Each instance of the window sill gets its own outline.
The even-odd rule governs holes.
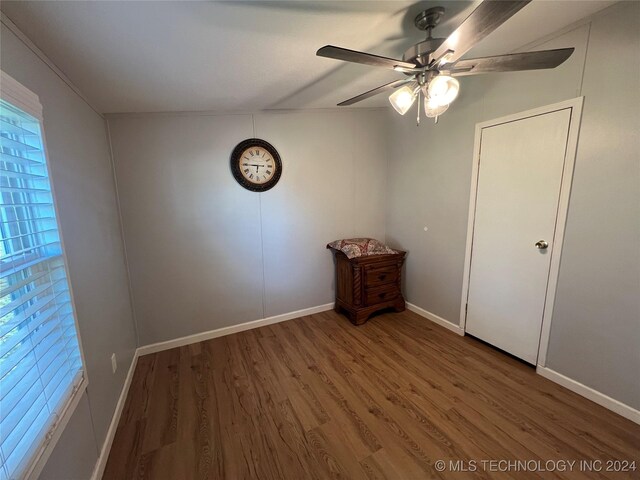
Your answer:
[[[59,420],[50,433],[50,436],[40,448],[38,452],[34,457],[29,468],[26,471],[25,480],[37,480],[67,425],[75,411],[88,386],[88,379],[85,372],[84,377],[71,396],[67,401],[66,405],[60,416]]]

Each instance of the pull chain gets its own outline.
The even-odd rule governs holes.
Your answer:
[[[420,124],[420,119],[421,101],[421,88],[418,92],[418,96],[417,115],[417,121],[416,126],[419,126]]]

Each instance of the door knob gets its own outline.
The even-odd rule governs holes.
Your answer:
[[[545,240],[541,240],[537,242],[536,241],[535,246],[536,248],[542,250],[547,249],[549,245]]]

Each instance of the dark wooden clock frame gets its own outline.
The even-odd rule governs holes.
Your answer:
[[[252,138],[240,142],[233,150],[230,157],[230,165],[233,176],[240,185],[246,189],[255,192],[261,192],[266,191],[274,187],[278,182],[282,173],[282,163],[278,152],[272,145],[264,140],[256,138]],[[240,157],[245,150],[252,147],[262,147],[272,155],[275,165],[275,171],[273,177],[268,181],[262,184],[255,184],[247,180],[242,174],[239,161]]]

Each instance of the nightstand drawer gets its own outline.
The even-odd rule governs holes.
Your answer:
[[[389,284],[374,288],[368,288],[366,292],[366,301],[368,306],[374,305],[385,302],[394,300],[401,294],[396,284]]]
[[[397,282],[399,271],[397,265],[387,265],[368,269],[365,274],[365,285],[368,287],[383,285]]]

